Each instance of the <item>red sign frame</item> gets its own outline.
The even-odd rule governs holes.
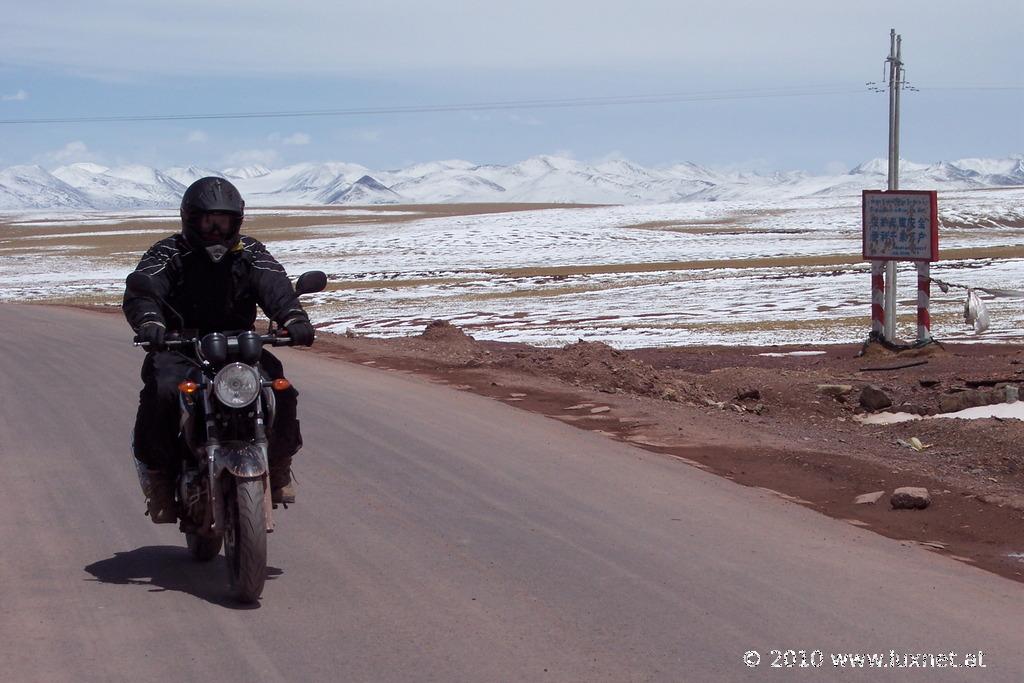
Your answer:
[[[939,257],[938,244],[938,225],[937,192],[933,190],[862,190],[862,259],[872,261],[937,261]],[[879,198],[884,198],[891,207],[880,208]],[[920,215],[924,206],[929,207],[927,220]],[[921,244],[920,237],[928,238],[926,244]],[[869,240],[869,223],[871,236]]]

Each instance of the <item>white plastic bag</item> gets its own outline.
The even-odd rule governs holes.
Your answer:
[[[990,321],[986,306],[973,289],[968,288],[964,311],[965,319],[965,324],[973,326],[975,334],[980,334],[986,331],[989,327]]]

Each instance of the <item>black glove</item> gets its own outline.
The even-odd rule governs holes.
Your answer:
[[[302,318],[298,318],[290,321],[285,324],[285,328],[292,341],[292,346],[311,346],[314,340],[314,328],[308,319]]]
[[[165,328],[163,324],[156,322],[147,322],[140,326],[138,330],[137,337],[140,342],[148,343],[147,350],[152,351],[162,350],[164,346],[165,332]]]

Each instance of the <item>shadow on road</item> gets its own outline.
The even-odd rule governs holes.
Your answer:
[[[150,586],[150,592],[180,591],[215,604],[234,609],[257,609],[260,604],[246,605],[235,602],[227,596],[228,586],[223,557],[218,557],[209,562],[199,562],[192,559],[186,548],[174,546],[148,546],[129,551],[115,553],[113,557],[87,565],[84,570],[93,576],[96,581],[114,584]],[[272,580],[284,573],[282,569],[268,566],[267,581]]]

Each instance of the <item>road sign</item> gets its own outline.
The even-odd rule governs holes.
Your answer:
[[[862,197],[863,232],[862,245],[862,255],[865,260],[886,261],[938,261],[937,191],[895,191],[864,190]]]

